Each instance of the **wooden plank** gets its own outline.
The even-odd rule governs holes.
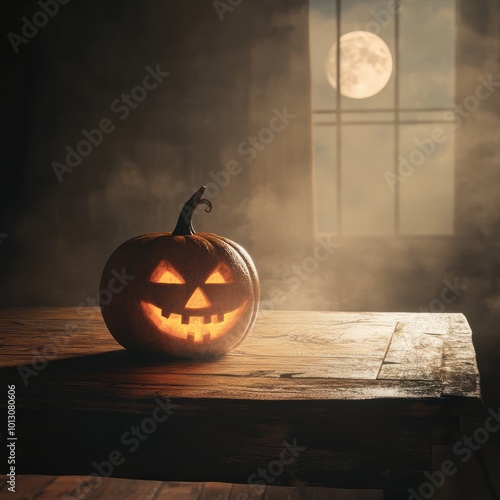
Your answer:
[[[159,481],[142,481],[126,479],[102,478],[102,482],[98,487],[93,490],[89,500],[107,500],[111,498],[125,498],[128,500],[152,500],[156,498],[156,493],[160,488],[162,483]],[[46,498],[47,500],[59,497],[51,496]]]
[[[384,399],[414,400],[440,398],[442,393],[441,385],[431,382],[404,381],[396,386],[392,380],[358,381],[335,379],[277,379],[212,376],[208,377],[177,376],[172,380],[155,380],[148,376],[138,376],[133,383],[125,383],[118,378],[107,380],[103,374],[95,374],[94,380],[80,381],[73,378],[60,381],[48,378],[47,374],[42,372],[38,380],[22,390],[18,395],[17,404],[18,408],[62,408],[88,410],[112,410],[129,412],[151,409],[154,399],[159,396],[168,397],[177,402],[184,402],[188,399],[215,399],[222,405],[231,400],[258,401],[344,401]],[[459,407],[461,402],[457,401],[453,404]],[[6,377],[10,381],[14,382],[17,380]],[[0,401],[0,407],[6,404]],[[22,382],[17,378],[20,387]]]
[[[347,379],[374,380],[378,374],[382,359],[370,357],[337,357],[324,358],[319,362],[313,363],[311,358],[305,356],[289,358],[278,356],[253,355],[252,357],[230,353],[222,359],[203,363],[183,361],[142,365],[137,362],[133,368],[134,373],[145,375],[149,374],[154,375],[164,374],[177,375],[187,374],[200,375],[200,367],[203,366],[203,376],[221,375],[245,377],[284,378],[338,378]],[[7,355],[0,354],[0,366],[6,367],[39,363],[42,357],[50,361],[54,361],[58,359],[70,359],[87,354],[88,350],[86,347],[65,349],[60,355],[61,348],[41,353],[44,346],[36,347],[26,346],[22,348],[15,348]],[[101,364],[100,369],[104,372],[112,371],[125,375],[130,372],[131,362],[127,367]],[[112,353],[118,350],[114,347],[106,347],[102,346],[101,353]],[[83,365],[77,361],[73,365],[86,369]],[[2,350],[7,350],[11,346],[4,346]]]
[[[174,376],[188,375],[209,377],[213,376],[305,379],[310,378],[375,380],[381,364],[381,360],[348,358],[327,358],[321,363],[314,364],[306,357],[287,358],[276,356],[254,356],[243,360],[238,357],[230,354],[220,359],[207,361],[203,363],[190,361],[177,361],[152,364],[151,362],[140,363],[127,359],[120,360],[117,356],[107,358],[106,363],[102,362],[96,357],[91,372],[91,359],[83,360],[74,359],[79,354],[71,351],[71,363],[73,367],[71,371],[90,375],[97,372],[105,374],[104,379],[108,378],[114,374],[120,378],[122,382],[126,383],[130,380],[139,380],[134,375],[151,377],[150,380],[170,379]],[[26,356],[16,355],[12,361],[26,366],[39,363],[42,357],[33,352]],[[58,363],[52,363],[50,367],[61,372],[65,365]],[[56,361],[55,357],[43,356],[49,361]],[[0,362],[8,363],[0,354]],[[86,367],[85,361],[90,362]]]
[[[454,313],[444,314],[424,315],[406,320],[398,323],[380,371],[378,379],[409,380],[442,380],[444,396],[480,398],[479,376],[472,339],[472,333],[467,321],[463,315]]]
[[[234,484],[232,488],[229,500],[263,500],[266,490],[266,485],[240,484]]]
[[[309,313],[297,314],[294,323],[284,319],[273,318],[268,321],[258,320],[253,331],[239,347],[231,352],[235,355],[254,355],[264,356],[273,351],[269,347],[275,347],[274,352],[284,357],[301,356],[306,352],[308,357],[353,357],[381,359],[385,352],[395,324],[395,320],[375,321],[369,318],[363,319],[358,316],[349,320],[333,318],[331,314]],[[81,331],[64,332],[68,322],[59,320],[9,320],[1,319],[0,324],[0,337],[2,344],[12,346],[4,351],[12,352],[12,347],[16,346],[25,348],[21,352],[26,352],[26,346],[39,348],[47,343],[59,345],[63,348],[70,340],[72,345],[86,347],[88,353],[99,351],[102,345],[119,348],[101,320],[77,320],[76,324]]]
[[[461,315],[454,318],[454,322],[449,325],[449,332],[443,348],[443,384],[444,386],[443,395],[457,397],[463,396],[480,398],[479,372],[477,367],[475,351],[472,341],[472,333],[465,316]]]
[[[99,477],[94,478],[69,476],[58,476],[52,482],[42,489],[37,491],[34,496],[39,500],[51,500],[67,495],[78,498],[84,497],[93,500],[106,500],[110,498],[126,498],[129,500],[153,500],[162,483],[158,481],[142,481],[126,479],[105,478]]]
[[[40,319],[44,320],[48,319],[61,320],[72,320],[84,317],[83,315],[78,315],[78,307],[15,307],[13,308],[4,308],[0,310],[2,320],[3,319],[7,319],[20,320],[26,318],[32,320],[36,320]],[[87,317],[91,315],[94,316],[100,315],[100,307],[89,307],[89,313]]]
[[[52,500],[66,495],[93,500],[106,500],[110,498],[121,498],[129,500],[160,500],[164,499],[175,500],[197,500],[203,488],[203,483],[180,483],[108,478],[90,478],[86,476],[54,476],[18,475],[16,492],[15,496],[7,490],[0,492],[0,498],[35,498],[42,500]]]
[[[352,490],[311,487],[282,487],[259,485],[219,483],[191,483],[167,482],[106,478],[89,478],[85,476],[27,476],[18,476],[18,484],[24,485],[16,493],[15,498],[35,498],[42,500],[50,500],[68,495],[75,498],[85,498],[89,500],[106,500],[110,498],[117,498],[129,500],[259,500],[269,499],[274,500],[283,498],[287,500],[295,499],[306,500],[383,500],[382,491],[370,490]],[[14,498],[11,492],[7,492],[3,496],[0,492],[0,498]]]
[[[415,330],[414,325],[410,329],[406,322],[399,322],[396,328],[389,348],[385,357],[379,374],[377,379],[431,380],[440,381],[442,376],[442,358],[443,334],[426,333]]]
[[[0,499],[27,498],[32,498],[33,496],[47,487],[56,479],[54,476],[32,475],[25,476],[21,475],[16,475],[16,490],[15,494],[8,490],[5,486],[0,492]]]
[[[153,500],[198,500],[203,488],[203,483],[183,482],[163,482],[156,495]]]
[[[230,493],[233,485],[226,483],[209,482],[204,484],[199,500],[229,500]]]
[[[346,315],[345,313],[311,312],[292,312],[290,316],[274,311],[267,321],[263,319],[258,320],[253,331],[235,352],[240,352],[246,355],[268,353],[271,346],[275,347],[281,356],[303,356],[306,352],[308,357],[358,357],[362,359],[366,357],[383,358],[396,323],[395,319],[385,316],[375,319],[372,315],[356,314]]]

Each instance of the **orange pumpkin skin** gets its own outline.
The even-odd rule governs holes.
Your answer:
[[[179,358],[215,357],[237,346],[254,326],[259,306],[260,290],[257,272],[249,255],[241,246],[230,240],[211,233],[193,233],[190,217],[198,204],[211,204],[201,198],[204,191],[202,187],[186,204],[174,233],[154,233],[136,237],[119,246],[108,260],[101,278],[100,290],[111,289],[110,285],[116,273],[125,270],[130,280],[121,291],[101,302],[101,309],[106,325],[115,339],[126,348],[133,351]]]

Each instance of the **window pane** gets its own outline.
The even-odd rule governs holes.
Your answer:
[[[453,234],[454,184],[454,129],[452,125],[441,124],[437,125],[406,125],[400,127],[400,135],[401,153],[399,165],[400,183],[400,233],[407,235],[448,235]]]
[[[395,11],[396,2],[380,0],[310,0],[310,52],[316,217],[318,231],[356,236],[410,235],[436,235],[453,234],[454,198],[454,127],[451,114],[443,111],[454,108],[456,15],[455,0],[427,0],[403,3],[398,15]],[[338,35],[342,36],[340,65],[341,69],[342,94],[337,102],[335,47]],[[387,174],[394,172],[395,168],[400,168],[400,181],[395,191]],[[394,60],[396,53],[396,22],[399,18],[399,61]],[[396,68],[399,79],[399,103],[395,94]],[[337,33],[337,7],[340,7],[340,33]],[[340,124],[341,143],[337,145],[337,119]],[[399,127],[399,145],[395,143],[395,126]],[[397,167],[395,157],[398,153],[402,159]]]
[[[434,0],[430,1],[405,2],[401,10],[400,65],[400,106],[406,108],[453,107],[454,102],[455,42],[455,0]]]
[[[337,113],[335,112],[317,112],[313,114],[313,123],[318,124],[318,123],[331,124],[336,124],[337,122]]]
[[[388,170],[392,170],[394,163],[394,125],[345,125],[342,129],[342,232],[346,235],[389,235],[394,233],[394,195],[387,185],[384,174]]]
[[[337,233],[337,179],[336,156],[337,147],[336,132],[336,126],[313,126],[313,145],[315,181],[316,212],[317,228],[318,232],[323,233]]]
[[[310,53],[311,80],[312,110],[329,110],[336,109],[336,93],[329,83],[326,76],[325,67],[331,45],[337,39],[336,8],[336,0],[310,0],[309,25]]]

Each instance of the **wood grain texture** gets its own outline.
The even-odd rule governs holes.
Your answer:
[[[15,495],[0,487],[0,499],[18,498],[51,500],[59,498],[83,498],[90,500],[233,500],[383,500],[382,491],[366,490],[344,490],[327,488],[307,487],[283,487],[219,483],[165,482],[108,478],[102,478],[96,488],[90,489],[85,489],[88,478],[83,476],[33,476],[27,475],[18,477],[18,488]],[[82,486],[78,496],[75,487]]]
[[[317,312],[275,311],[260,315],[254,330],[240,346],[221,358],[199,362],[138,358],[117,344],[106,329],[97,309],[50,308],[0,311],[0,370],[4,381],[16,385],[18,423],[24,434],[19,450],[20,472],[78,475],[91,473],[91,462],[104,460],[113,449],[128,452],[120,436],[153,415],[158,397],[169,398],[177,406],[173,414],[140,449],[131,455],[112,475],[126,478],[211,482],[201,490],[182,483],[198,499],[209,494],[229,500],[235,497],[235,488],[222,483],[247,483],[252,474],[276,460],[286,442],[296,440],[307,449],[262,491],[240,491],[252,498],[278,498],[285,493],[270,489],[277,484],[292,486],[287,495],[295,495],[300,485],[386,490],[392,499],[420,480],[423,472],[431,467],[433,444],[451,445],[457,434],[461,415],[483,415],[471,330],[462,314]],[[154,498],[167,498],[170,493],[169,486],[160,485]],[[32,447],[45,450],[43,457],[31,452]],[[66,487],[62,479],[53,487]]]
[[[412,398],[447,396],[478,398],[479,394],[478,375],[470,329],[462,314],[400,313],[371,313],[268,311],[259,319],[253,332],[237,349],[220,359],[202,363],[186,362],[151,362],[112,355],[122,350],[106,329],[97,309],[43,308],[39,309],[13,309],[0,311],[0,367],[29,365],[47,359],[48,366],[37,380],[42,384],[50,371],[57,372],[63,386],[72,378],[75,390],[90,391],[94,384],[93,393],[107,398],[109,387],[123,389],[126,394],[148,397],[148,384],[175,397],[250,399],[303,399]],[[412,381],[423,381],[422,390],[416,390]],[[55,363],[65,359],[73,359],[73,363]]]
[[[229,500],[262,500],[266,492],[267,486],[263,485],[236,484],[234,484],[231,490]]]

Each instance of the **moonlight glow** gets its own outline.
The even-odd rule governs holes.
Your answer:
[[[368,98],[377,94],[386,86],[392,74],[393,68],[393,59],[388,46],[381,38],[372,33],[364,31],[353,31],[340,36],[340,90],[342,95],[356,99]],[[335,42],[330,49],[326,66],[326,75],[331,86],[335,89],[337,88],[337,43]]]

